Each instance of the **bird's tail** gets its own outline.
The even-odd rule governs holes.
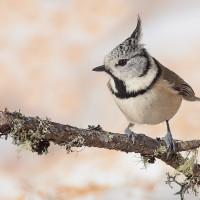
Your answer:
[[[196,102],[197,101],[200,101],[200,98],[199,97],[195,97]]]

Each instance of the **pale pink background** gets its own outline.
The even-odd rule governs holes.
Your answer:
[[[200,95],[200,1],[196,0],[165,0],[161,1],[155,0],[63,0],[0,0],[0,109],[7,107],[10,111],[19,110],[26,115],[33,116],[48,117],[57,122],[69,124],[84,128],[88,125],[95,125],[100,124],[106,130],[122,133],[127,124],[126,120],[114,103],[106,85],[109,77],[105,74],[91,72],[92,68],[102,64],[104,56],[118,44],[127,38],[135,28],[138,12],[143,20],[143,41],[151,54],[163,64],[176,72],[192,85],[197,95]],[[11,141],[0,140],[0,200],[64,200],[68,199],[77,200],[127,200],[131,199],[138,200],[177,200],[181,198],[173,195],[179,188],[171,189],[165,183],[166,178],[165,173],[169,171],[174,172],[171,168],[159,161],[144,170],[139,155],[92,148],[86,148],[81,152],[68,155],[63,147],[54,146],[50,148],[50,153],[45,156],[40,156],[27,152],[17,153],[18,148],[13,145]],[[174,138],[182,140],[199,138],[200,126],[200,102],[192,103],[184,101],[179,112],[171,122],[171,127]],[[134,131],[144,133],[154,138],[163,136],[166,132],[165,123],[157,126],[137,126]],[[192,195],[187,199],[195,199]]]

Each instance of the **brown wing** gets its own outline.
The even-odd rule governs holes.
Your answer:
[[[160,66],[162,70],[162,78],[169,82],[173,89],[177,91],[178,93],[182,95],[184,99],[189,101],[193,101],[197,100],[195,96],[195,94],[193,90],[189,84],[185,82],[182,78],[177,75],[177,74],[165,67],[161,64],[154,58],[154,60],[156,63],[156,64]]]

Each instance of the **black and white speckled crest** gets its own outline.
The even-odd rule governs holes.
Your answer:
[[[137,25],[135,29],[129,38],[128,38],[122,43],[116,47],[110,52],[110,56],[112,56],[112,58],[117,57],[123,57],[125,55],[131,55],[135,50],[137,48],[143,45],[140,44],[139,46],[139,42],[140,40],[142,35],[141,20],[139,16],[138,15]]]

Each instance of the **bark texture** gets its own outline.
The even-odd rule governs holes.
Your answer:
[[[132,142],[125,134],[113,133],[102,130],[100,126],[94,127],[90,125],[88,129],[84,129],[52,122],[48,119],[41,119],[38,117],[27,117],[18,112],[10,112],[6,111],[0,113],[0,137],[12,137],[13,143],[19,146],[21,145],[25,148],[34,152],[41,154],[46,152],[51,142],[61,146],[65,145],[67,150],[70,151],[72,147],[79,147],[84,146],[102,148],[113,150],[122,151],[127,153],[131,152],[140,153],[145,158],[147,162],[153,163],[156,158],[161,160],[175,169],[176,169],[182,173],[188,178],[195,177],[199,179],[200,175],[200,165],[196,163],[189,165],[184,164],[188,162],[189,158],[185,158],[178,152],[199,148],[200,146],[200,140],[182,141],[176,143],[176,153],[167,156],[166,147],[165,143],[158,139],[154,139],[139,133],[134,145]]]

